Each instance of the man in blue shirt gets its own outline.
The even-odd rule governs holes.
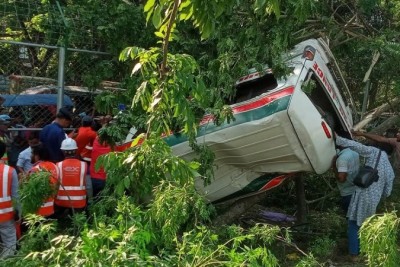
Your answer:
[[[354,194],[356,190],[356,187],[353,183],[354,179],[358,173],[360,165],[359,154],[349,148],[345,148],[340,146],[336,146],[340,149],[337,154],[337,158],[334,158],[334,163],[333,169],[335,173],[337,183],[341,196],[341,206],[347,216],[348,211],[350,203]],[[352,220],[348,220],[348,236],[349,250],[352,260],[356,260],[359,252],[358,227]]]
[[[63,128],[70,127],[72,120],[72,113],[65,107],[60,109],[56,116],[55,121],[50,124],[46,125],[42,130],[40,134],[40,140],[43,145],[48,149],[50,156],[51,162],[59,162],[64,160],[64,155],[60,149],[62,141],[66,138],[66,134]]]
[[[360,165],[359,162],[359,154],[356,152],[348,148],[344,148],[337,153],[336,163],[334,167],[335,174],[338,188],[339,188],[340,194],[342,198],[341,203],[342,208],[345,212],[347,214],[348,207],[352,196],[356,188],[353,182],[354,179],[358,173]]]

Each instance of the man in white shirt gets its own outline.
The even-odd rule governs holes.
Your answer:
[[[26,175],[31,169],[33,165],[31,161],[32,147],[37,145],[40,143],[39,140],[39,132],[35,131],[32,131],[28,139],[28,141],[29,147],[24,150],[19,154],[17,163],[17,167],[18,173]]]

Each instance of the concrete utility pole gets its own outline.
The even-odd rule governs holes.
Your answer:
[[[65,71],[65,61],[66,51],[65,47],[59,47],[59,51],[58,70],[58,80],[57,103],[57,110],[58,110],[63,107],[64,99],[64,91]]]

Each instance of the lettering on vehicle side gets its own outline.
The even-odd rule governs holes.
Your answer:
[[[314,61],[313,68],[317,74],[317,75],[326,88],[331,97],[332,97],[333,101],[338,109],[340,114],[341,114],[348,128],[350,128],[350,125],[349,127],[347,116],[339,100],[335,91],[332,87],[327,78],[326,75],[318,65],[318,63]]]
[[[240,78],[238,82],[235,84],[238,84],[245,81],[254,79],[260,77],[259,73],[258,72],[256,73],[250,74],[246,76]]]
[[[72,172],[79,172],[79,167],[77,167],[67,166],[63,168],[65,171]]]

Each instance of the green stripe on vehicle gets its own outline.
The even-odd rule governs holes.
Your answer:
[[[287,109],[290,101],[291,95],[288,95],[259,108],[235,114],[234,115],[235,120],[230,122],[229,124],[225,122],[219,126],[215,125],[212,121],[200,127],[197,137],[200,137],[213,132],[216,132],[223,129],[236,126],[245,123],[252,121],[258,120],[272,115],[273,114]],[[168,143],[169,146],[173,146],[187,141],[187,136],[180,134],[174,134],[163,139]]]

